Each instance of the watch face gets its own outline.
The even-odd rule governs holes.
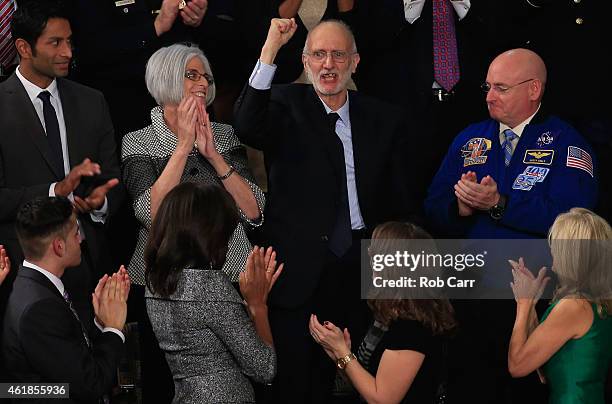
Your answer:
[[[498,205],[494,205],[496,206],[491,207],[489,211],[490,215],[493,219],[499,219],[502,217],[504,209]]]

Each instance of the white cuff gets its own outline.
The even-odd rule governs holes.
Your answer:
[[[272,81],[274,77],[277,66],[264,63],[258,60],[254,69],[249,79],[249,85],[255,89],[260,90],[266,90],[271,88]]]

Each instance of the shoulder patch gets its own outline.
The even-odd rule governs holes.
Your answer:
[[[594,177],[593,161],[589,153],[582,149],[578,147],[574,146],[569,146],[568,151],[566,163],[567,167],[576,168],[585,171],[592,177]]]
[[[487,154],[491,149],[492,142],[488,139],[484,138],[472,138],[462,146],[461,151],[461,155],[464,160],[464,167],[472,165],[480,164],[484,164],[487,160],[488,157]]]

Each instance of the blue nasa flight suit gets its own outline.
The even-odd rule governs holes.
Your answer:
[[[572,207],[594,208],[597,198],[597,185],[594,156],[589,145],[575,129],[555,116],[541,117],[539,112],[525,128],[517,144],[508,167],[504,165],[504,157],[499,138],[499,123],[491,119],[468,126],[454,140],[429,189],[425,204],[426,215],[441,237],[457,237],[475,239],[506,239],[546,237],[549,228],[558,214],[568,211]],[[473,215],[464,218],[458,215],[454,185],[466,171],[474,171],[477,175],[478,182],[488,174],[496,181],[499,192],[507,197],[506,207],[501,220],[493,220],[487,211],[476,210]],[[593,159],[590,171],[588,165],[588,159]],[[570,163],[566,160],[571,150]],[[584,168],[576,168],[571,165],[577,165]]]

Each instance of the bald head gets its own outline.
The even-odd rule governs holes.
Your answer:
[[[525,49],[514,49],[505,52],[496,57],[491,63],[489,67],[486,80],[490,89],[487,93],[486,99],[489,113],[492,118],[513,128],[534,114],[538,109],[544,93],[544,88],[546,81],[546,68],[542,59],[535,52]]]
[[[349,49],[353,52],[357,52],[356,42],[353,33],[347,24],[339,20],[325,20],[320,22],[313,28],[309,32],[307,36],[304,48],[304,52],[308,52],[310,49],[310,45],[312,38],[324,35],[324,36],[333,35],[342,35],[349,44]]]
[[[493,61],[490,68],[502,69],[508,72],[512,72],[519,78],[527,77],[539,80],[544,86],[547,78],[547,73],[545,63],[539,55],[528,49],[519,48],[507,51],[497,56]]]

